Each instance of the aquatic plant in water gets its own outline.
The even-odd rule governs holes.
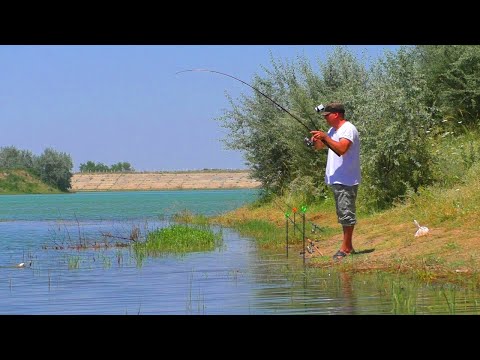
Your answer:
[[[176,224],[163,228],[159,228],[153,231],[149,232],[145,241],[134,243],[133,248],[137,257],[143,258],[145,256],[158,256],[165,253],[183,253],[203,251],[211,251],[220,246],[223,239],[221,232],[217,233],[213,231],[208,225],[200,226],[195,226],[180,224]]]

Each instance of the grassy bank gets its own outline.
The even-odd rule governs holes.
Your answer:
[[[24,170],[0,170],[0,195],[3,194],[57,194],[62,192],[52,187],[47,185],[40,180]]]
[[[338,249],[342,240],[341,226],[337,223],[333,198],[329,198],[323,203],[310,205],[305,213],[306,223],[306,236],[314,241],[319,251],[307,254],[309,267],[328,267],[332,266],[351,271],[376,271],[408,272],[427,280],[445,280],[459,282],[471,279],[480,284],[478,273],[480,262],[480,250],[477,245],[480,238],[480,164],[478,160],[479,148],[478,136],[470,133],[456,139],[432,144],[438,155],[436,166],[440,181],[434,186],[422,189],[416,194],[408,194],[404,201],[389,210],[377,213],[366,213],[359,203],[358,222],[354,234],[354,249],[361,254],[347,257],[340,262],[333,261],[332,256]],[[294,254],[299,254],[303,249],[300,208],[305,199],[296,199],[289,196],[261,204],[252,204],[211,219],[215,223],[232,227],[244,234],[258,239],[259,246],[285,248],[286,236],[286,211],[290,210],[290,219],[293,219],[292,207],[297,207],[296,224],[296,237],[293,236],[293,223],[289,221],[289,240]],[[414,237],[417,229],[414,220],[429,228],[429,234],[421,237]]]

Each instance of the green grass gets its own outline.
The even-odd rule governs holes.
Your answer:
[[[198,225],[207,226],[210,222],[209,218],[206,216],[201,214],[197,215],[193,213],[186,209],[185,209],[179,213],[173,215],[172,218],[175,222],[183,224],[194,224]]]
[[[234,224],[233,228],[241,234],[245,236],[254,237],[259,245],[262,247],[269,248],[275,247],[281,245],[285,245],[286,241],[286,233],[284,228],[280,228],[269,222],[262,220],[258,220],[254,219],[243,222],[239,222]],[[292,230],[292,234],[290,234],[290,241],[297,241],[298,243],[298,236],[294,240],[293,235],[293,228]]]
[[[242,235],[254,237],[260,246],[266,248],[285,247],[287,222],[288,220],[288,230],[289,244],[300,244],[303,240],[303,220],[301,206],[306,205],[305,220],[305,237],[315,240],[321,240],[338,232],[338,226],[334,218],[335,206],[333,198],[318,203],[306,204],[304,197],[288,194],[284,196],[272,198],[268,202],[260,200],[224,214],[212,217],[210,222],[233,228]]]
[[[401,221],[416,219],[421,223],[425,223],[431,226],[441,226],[448,229],[477,229],[476,220],[480,215],[480,163],[476,163],[463,174],[462,180],[451,188],[447,189],[438,185],[422,189],[416,194],[411,194],[404,204],[401,204],[393,209],[389,210],[384,214],[394,214]]]
[[[79,256],[72,256],[68,257],[68,269],[79,269],[81,260]]]
[[[0,194],[39,194],[62,193],[58,190],[45,184],[41,181],[24,170],[4,170],[0,169]]]
[[[159,228],[149,233],[145,241],[136,243],[133,246],[136,258],[141,261],[147,256],[155,257],[170,253],[181,254],[192,252],[211,251],[218,247],[222,244],[223,238],[221,233],[215,233],[210,227],[206,226],[195,227],[190,225],[180,224],[176,224],[163,228]]]

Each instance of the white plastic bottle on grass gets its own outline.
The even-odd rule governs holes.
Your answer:
[[[416,219],[414,221],[415,225],[417,226],[417,230],[415,234],[415,237],[418,237],[426,235],[429,233],[429,229],[428,228],[424,226],[420,226]]]

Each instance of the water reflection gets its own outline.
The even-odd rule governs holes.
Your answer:
[[[356,300],[354,294],[354,290],[352,282],[352,274],[348,272],[343,271],[338,273],[340,293],[338,297],[342,300],[340,305],[338,307],[338,313],[345,314],[353,315],[358,314],[356,310]]]

